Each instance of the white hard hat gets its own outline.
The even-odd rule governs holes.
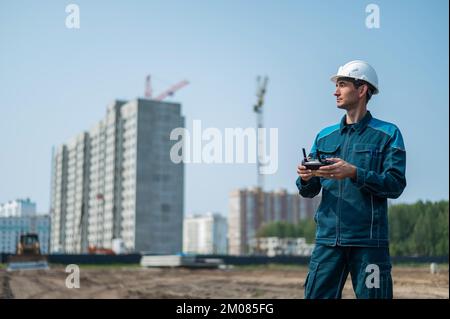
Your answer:
[[[378,78],[375,69],[370,65],[366,62],[361,60],[354,60],[349,62],[344,65],[339,67],[337,74],[331,77],[331,81],[336,82],[337,79],[341,77],[347,77],[365,81],[372,85],[375,89],[373,94],[379,94],[378,85]]]

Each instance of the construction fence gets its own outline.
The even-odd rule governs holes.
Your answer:
[[[135,264],[139,264],[142,256],[139,252],[132,254],[115,255],[75,254],[54,254],[48,255],[48,262],[52,264]],[[244,256],[222,255],[195,255],[200,258],[221,258],[225,264],[232,265],[253,265],[276,264],[307,265],[310,259],[310,256],[276,256],[272,257],[264,256]],[[449,256],[394,256],[390,258],[393,263],[449,263]],[[7,259],[10,254],[0,253],[0,263],[6,263]]]

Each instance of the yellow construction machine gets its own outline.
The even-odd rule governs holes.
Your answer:
[[[21,234],[17,244],[16,250],[16,254],[8,257],[7,262],[7,271],[21,270],[42,269],[49,269],[48,264],[46,256],[41,255],[40,243],[38,235],[34,233],[27,233],[25,234]]]

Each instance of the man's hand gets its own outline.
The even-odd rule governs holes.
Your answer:
[[[308,169],[304,166],[302,165],[298,165],[297,170],[297,174],[300,176],[302,180],[307,181],[313,177],[314,176],[312,172],[312,170]]]
[[[319,176],[325,178],[340,180],[347,178],[356,179],[356,167],[353,165],[341,159],[337,158],[327,158],[328,161],[336,162],[334,164],[320,167],[315,173],[314,176]]]

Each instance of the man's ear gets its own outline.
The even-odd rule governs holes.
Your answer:
[[[361,85],[358,89],[358,94],[360,98],[364,97],[368,91],[368,87],[367,84],[365,84]]]

